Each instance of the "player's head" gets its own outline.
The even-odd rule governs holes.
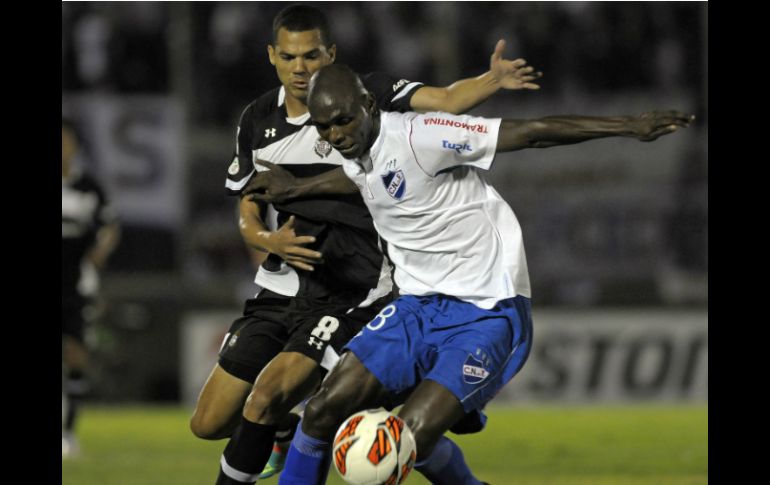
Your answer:
[[[79,136],[75,124],[70,120],[63,117],[62,120],[62,167],[63,171],[67,171],[69,167],[70,162],[78,150],[79,144]]]
[[[336,55],[336,47],[331,40],[326,16],[317,8],[304,5],[292,5],[279,12],[274,19],[272,44],[267,46],[270,61],[276,68],[278,76],[288,95],[304,102],[307,96],[308,84],[311,76],[323,66],[333,63]]]
[[[320,136],[340,152],[343,157],[350,159],[358,158],[368,151],[377,135],[379,124],[379,113],[374,96],[365,88],[358,75],[345,65],[333,64],[320,69],[311,79],[308,97],[308,110]]]

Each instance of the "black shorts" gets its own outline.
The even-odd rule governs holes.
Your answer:
[[[87,316],[87,311],[90,304],[88,300],[81,298],[62,299],[62,334],[70,336],[79,342],[84,343],[84,333],[85,327],[88,322]]]
[[[264,367],[280,352],[299,352],[313,359],[327,372],[336,362],[343,346],[387,304],[393,299],[391,293],[364,308],[356,308],[365,299],[360,295],[337,295],[326,298],[287,297],[264,289],[254,298],[246,301],[243,316],[234,321],[225,337],[219,353],[219,365],[230,374],[248,382],[253,382]]]

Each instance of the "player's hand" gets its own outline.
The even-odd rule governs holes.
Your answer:
[[[541,87],[533,82],[543,76],[541,72],[534,72],[534,68],[526,65],[526,60],[519,58],[511,61],[503,58],[503,53],[505,46],[505,40],[501,39],[497,43],[490,60],[490,71],[502,88],[511,90],[526,89],[536,90]]]
[[[322,263],[322,253],[304,247],[304,245],[315,242],[315,237],[311,236],[297,236],[294,229],[295,217],[293,214],[278,230],[271,233],[267,236],[268,240],[267,248],[270,252],[279,256],[290,265],[303,270],[314,271],[313,265]]]
[[[271,203],[281,202],[291,197],[292,193],[291,189],[295,184],[295,177],[288,171],[275,164],[267,161],[257,160],[256,163],[269,169],[255,174],[243,190],[242,193],[253,201],[261,201]]]
[[[642,141],[646,142],[655,140],[661,136],[675,132],[679,129],[688,127],[695,118],[695,115],[689,115],[676,111],[656,111],[644,113],[632,119],[632,123],[635,137]]]

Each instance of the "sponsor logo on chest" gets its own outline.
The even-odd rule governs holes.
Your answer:
[[[473,151],[470,145],[466,143],[458,144],[460,143],[451,143],[447,140],[442,140],[442,147],[446,149],[453,149],[459,154],[465,151],[469,152]]]
[[[488,127],[483,124],[471,124],[464,122],[450,119],[435,117],[429,117],[424,119],[424,125],[431,125],[445,126],[461,128],[469,131],[488,134]]]

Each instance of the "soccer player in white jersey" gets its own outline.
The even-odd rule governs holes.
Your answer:
[[[327,471],[328,445],[340,422],[356,411],[381,405],[384,396],[398,395],[407,397],[400,413],[416,437],[418,457],[416,468],[435,484],[480,484],[465,464],[460,449],[442,434],[472,411],[480,411],[526,362],[532,342],[529,280],[520,227],[511,208],[485,180],[481,171],[489,169],[497,152],[570,144],[603,137],[624,136],[650,141],[689,125],[693,117],[674,111],[658,111],[632,117],[556,116],[533,120],[492,119],[433,112],[423,114],[380,112],[374,98],[350,69],[341,64],[323,67],[311,80],[308,98],[309,113],[320,135],[345,157],[343,178],[338,171],[298,181],[273,164],[253,184],[256,199],[301,198],[312,194],[359,191],[386,246],[386,252],[395,266],[394,280],[401,294],[345,346],[348,351],[308,402],[279,483],[285,485],[324,483]]]
[[[255,279],[261,291],[245,303],[243,316],[234,321],[220,350],[219,359],[202,389],[190,425],[196,436],[207,439],[230,438],[220,459],[218,485],[251,483],[280,469],[279,452],[272,455],[274,438],[287,443],[294,428],[289,411],[313,392],[325,373],[335,363],[342,346],[389,302],[392,282],[369,214],[359,194],[310,199],[273,206],[277,215],[271,222],[267,208],[242,197],[240,204],[240,229],[245,242],[267,256]],[[300,176],[315,175],[340,167],[344,158],[319,137],[310,120],[305,100],[310,76],[323,66],[334,62],[336,50],[323,12],[312,6],[291,5],[274,18],[272,43],[266,48],[281,84],[257,98],[244,109],[238,128],[236,151],[227,166],[226,189],[230,195],[239,196],[257,170],[256,160],[269,160]],[[471,108],[500,89],[538,89],[534,81],[540,76],[521,59],[509,60],[502,58],[504,43],[500,41],[490,60],[490,71],[474,78],[462,79],[445,88],[429,86],[377,73],[364,77],[364,82],[382,108],[397,111],[442,109],[459,113]],[[322,253],[323,264],[317,264]]]

